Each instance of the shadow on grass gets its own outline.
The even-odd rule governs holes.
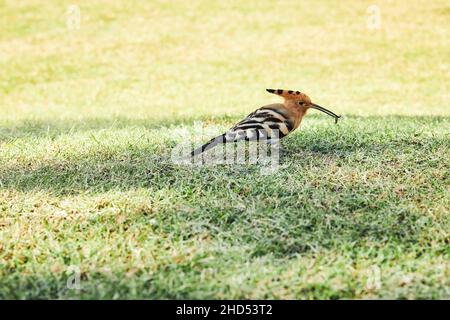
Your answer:
[[[167,118],[157,119],[152,118],[146,119],[136,119],[123,117],[105,118],[97,117],[97,118],[50,120],[42,120],[6,121],[0,122],[0,142],[11,140],[22,137],[55,137],[62,135],[93,130],[114,129],[119,129],[131,127],[138,127],[148,129],[156,129],[164,127],[183,125],[181,124],[190,125],[196,121],[209,123],[214,122],[228,122],[232,123],[237,122],[240,118],[224,115],[215,117],[200,117]],[[357,116],[346,116],[338,123],[343,126],[346,120],[371,121],[377,122],[392,121],[413,121],[419,124],[423,124],[438,123],[444,121],[450,121],[450,117],[442,116],[415,116],[394,115],[386,117],[378,116],[359,117]],[[329,119],[322,116],[312,115],[308,115],[306,119]]]
[[[150,144],[144,146],[134,147],[127,142],[122,146],[118,146],[111,151],[100,148],[85,154],[63,158],[46,160],[37,164],[30,162],[15,163],[9,166],[7,164],[0,167],[0,187],[23,191],[46,190],[61,194],[74,194],[85,191],[104,192],[113,189],[125,190],[143,187],[175,187],[174,183],[192,180],[192,168],[174,165],[170,160],[171,142],[159,149]],[[364,125],[351,132],[341,130],[337,131],[335,126],[325,126],[318,130],[298,133],[283,140],[285,153],[281,162],[288,163],[306,155],[312,157],[328,156],[335,159],[344,159],[355,152],[362,152],[373,158],[373,162],[384,158],[380,153],[384,150],[393,150],[397,152],[410,148],[416,149],[431,148],[446,143],[441,138],[414,137],[414,130],[398,135],[391,130],[388,136],[377,136],[381,132],[366,132]],[[33,122],[11,127],[2,127],[0,138],[10,140],[18,137],[30,135],[40,137],[51,135],[68,135],[87,130],[99,130],[109,128],[117,129],[131,127],[157,128],[163,126],[181,124],[181,121],[166,122],[122,119],[118,120],[93,119],[77,122],[70,121],[54,122]],[[387,120],[392,124],[398,121],[408,122],[413,120],[415,124],[439,123],[450,118],[440,117],[417,117],[393,116],[388,118],[378,117],[348,117],[354,122],[379,123],[382,127]],[[205,171],[213,176],[218,167],[196,168],[197,172]],[[241,169],[234,170],[232,166],[224,168],[236,178],[236,174],[245,174]],[[215,121],[229,121],[226,117]],[[203,183],[200,179],[196,183]],[[215,180],[206,182],[211,184]]]
[[[166,118],[156,119],[152,118],[146,119],[136,119],[123,117],[105,118],[98,117],[94,118],[75,119],[49,120],[26,120],[18,122],[6,121],[0,122],[0,142],[9,141],[19,138],[26,137],[50,137],[54,138],[63,135],[77,133],[81,133],[86,131],[110,129],[121,129],[133,127],[147,129],[156,129],[166,127],[184,125],[190,125],[196,121],[200,122],[223,121],[230,121],[234,119],[228,116],[206,117],[197,118],[191,117],[175,118]]]
[[[370,117],[364,118],[350,117],[355,131],[337,133],[334,128],[308,130],[287,142],[287,149],[303,151],[283,163],[290,167],[270,176],[261,176],[258,166],[183,167],[171,163],[169,154],[155,154],[153,148],[126,146],[116,148],[113,153],[96,150],[81,157],[62,159],[53,159],[37,164],[23,162],[19,165],[3,165],[0,172],[0,188],[23,192],[44,191],[58,196],[83,193],[101,194],[110,190],[124,191],[143,188],[155,191],[170,191],[176,205],[163,205],[153,218],[157,220],[161,232],[182,239],[188,239],[206,233],[230,243],[239,243],[253,246],[252,256],[271,254],[278,256],[286,256],[337,245],[354,245],[366,241],[371,241],[380,245],[392,241],[400,243],[415,243],[427,222],[418,225],[417,221],[422,217],[422,211],[412,203],[412,199],[423,204],[433,200],[426,191],[421,194],[401,190],[404,194],[401,198],[394,188],[399,181],[407,182],[411,173],[404,173],[394,166],[383,168],[386,181],[384,185],[358,178],[338,182],[328,170],[328,160],[324,161],[321,155],[331,156],[331,161],[340,160],[339,166],[351,170],[358,168],[361,172],[368,168],[351,157],[356,153],[370,159],[371,163],[384,162],[387,156],[384,151],[388,150],[392,160],[404,151],[416,151],[426,155],[436,151],[436,147],[446,143],[442,138],[414,136],[415,130],[406,130],[400,136],[393,130],[396,123],[437,124],[449,118],[441,117]],[[25,125],[2,130],[2,138],[10,139],[20,136],[23,130],[26,135],[43,136],[48,135],[47,125],[51,125],[51,133],[62,134],[86,130],[140,126],[155,128],[169,123],[129,120],[111,121],[95,119],[76,124],[71,122],[51,123],[35,123],[32,127]],[[368,133],[365,126],[357,123],[378,123],[382,128],[388,119],[390,135],[379,135]],[[323,170],[326,174],[314,176],[302,175],[301,170],[308,166]],[[301,186],[296,190],[291,190],[286,182],[292,176],[294,171]],[[437,187],[427,186],[431,192]]]

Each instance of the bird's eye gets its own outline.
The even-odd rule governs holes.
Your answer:
[[[303,102],[299,101],[298,103],[300,106],[303,105]]]

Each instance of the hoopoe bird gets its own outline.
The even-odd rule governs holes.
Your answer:
[[[263,106],[250,114],[244,119],[235,125],[225,133],[212,139],[200,147],[191,152],[191,156],[196,156],[220,144],[242,141],[257,141],[264,140],[270,142],[271,139],[279,139],[283,138],[291,133],[300,126],[300,124],[308,109],[313,108],[325,113],[335,118],[336,124],[340,116],[325,108],[311,102],[311,99],[305,94],[298,91],[278,89],[265,89],[270,93],[278,95],[284,98],[284,102],[273,104]]]

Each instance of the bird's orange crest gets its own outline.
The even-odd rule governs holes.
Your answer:
[[[278,95],[286,99],[293,100],[303,101],[307,103],[311,103],[311,99],[305,94],[299,91],[290,90],[276,89],[266,89],[267,92]]]

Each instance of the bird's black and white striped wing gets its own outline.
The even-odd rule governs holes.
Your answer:
[[[293,130],[294,125],[282,111],[274,108],[267,107],[263,107],[248,115],[247,117],[223,134],[210,140],[209,142],[191,152],[192,157],[202,153],[220,144],[242,141],[265,141],[270,142],[271,140],[280,139],[289,134]]]
[[[242,140],[250,141],[259,140],[263,140],[280,139],[287,135],[293,128],[293,124],[282,111],[273,108],[263,107],[250,114],[243,120],[237,124],[224,134],[224,143],[241,141]]]

